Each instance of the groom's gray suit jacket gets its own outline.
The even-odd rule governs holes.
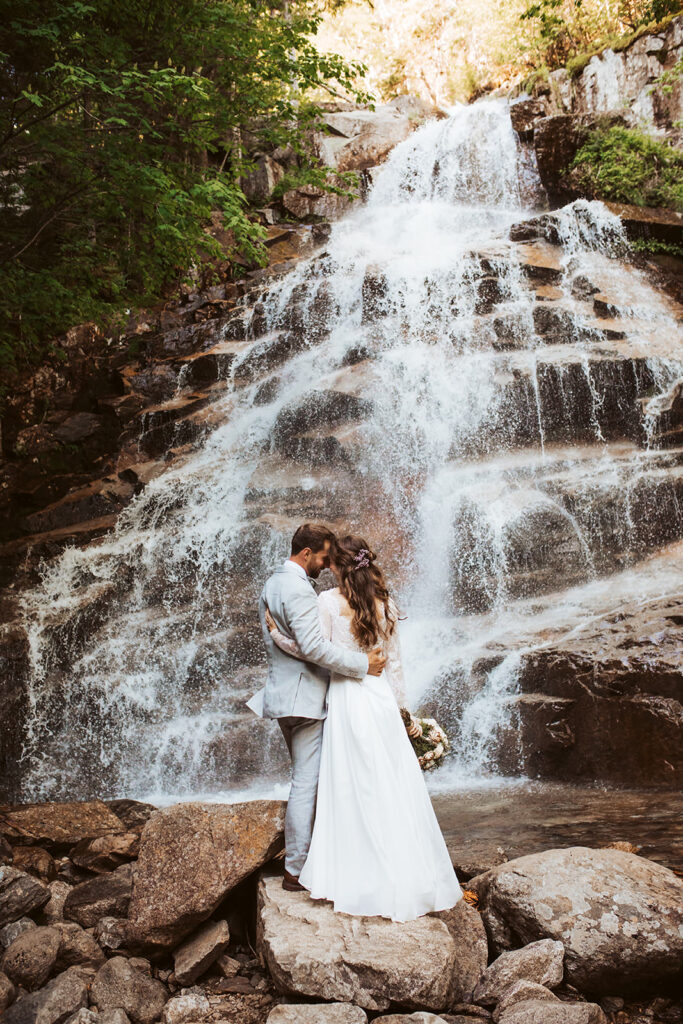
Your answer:
[[[327,694],[330,671],[350,677],[362,678],[367,674],[368,664],[367,655],[334,645],[322,635],[316,595],[310,580],[299,574],[293,562],[291,567],[279,566],[265,583],[259,602],[259,613],[268,661],[268,674],[264,693],[263,716],[267,718],[281,718],[289,716],[322,719],[327,716]],[[295,639],[305,662],[282,651],[272,640],[265,619],[266,604],[282,633]]]

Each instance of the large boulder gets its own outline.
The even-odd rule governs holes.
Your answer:
[[[3,1024],[63,1024],[71,1015],[76,1013],[79,1009],[88,1005],[88,988],[93,975],[85,968],[72,967],[52,980],[43,988],[35,992],[21,996],[5,1012],[2,1019]]]
[[[683,947],[683,880],[661,865],[620,850],[573,847],[524,856],[493,868],[469,883],[479,896],[479,907],[490,938],[497,951],[547,938],[562,942],[565,949],[565,976],[578,990],[599,994],[654,990],[682,979]]]
[[[157,811],[150,818],[142,833],[140,852],[129,911],[128,940],[138,947],[168,949],[174,946],[197,925],[208,918],[228,893],[246,877],[283,848],[285,803],[281,801],[253,801],[230,805],[191,803],[180,804]]]
[[[502,953],[487,969],[474,989],[474,1000],[485,1005],[494,1005],[499,999],[503,991],[515,981],[524,980],[551,988],[557,987],[562,981],[563,974],[564,949],[562,942],[548,939],[529,944],[521,949]]]
[[[129,865],[124,865],[109,874],[96,877],[73,887],[66,897],[63,910],[65,919],[76,922],[84,928],[94,927],[101,918],[107,916],[125,916],[130,902],[132,882],[132,873]]]
[[[38,845],[60,850],[72,847],[83,839],[125,831],[123,823],[101,800],[66,803],[51,803],[5,807],[0,810],[0,832],[14,845]]]
[[[44,884],[30,875],[10,866],[2,865],[0,869],[0,926],[16,921],[20,918],[42,907],[50,899],[50,892]]]
[[[161,982],[148,976],[130,964],[126,958],[114,957],[103,965],[97,973],[92,983],[91,992],[91,1001],[100,1012],[119,1008],[123,1009],[134,1024],[149,1024],[158,1019],[168,998],[167,990]]]
[[[48,979],[57,960],[61,941],[59,932],[50,927],[38,927],[26,931],[19,935],[6,951],[2,959],[2,970],[14,984],[30,991],[40,988]]]
[[[477,947],[481,937],[477,928],[461,936],[460,947],[445,922],[429,914],[401,924],[379,917],[361,917],[336,913],[328,901],[313,900],[305,893],[284,891],[279,875],[266,871],[259,878],[257,898],[257,945],[278,988],[282,991],[328,1000],[351,1002],[368,1010],[386,1010],[393,1002],[409,1008],[425,1008],[438,1013],[454,1003],[459,961],[469,965],[472,946]],[[485,954],[479,970],[485,969]]]

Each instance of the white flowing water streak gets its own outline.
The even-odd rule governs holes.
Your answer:
[[[301,264],[262,297],[270,331],[284,329],[295,305],[310,326],[325,303],[325,334],[271,372],[263,405],[263,380],[230,389],[210,415],[219,424],[202,447],[158,478],[124,511],[112,535],[84,550],[68,550],[25,601],[33,662],[23,796],[38,798],[61,795],[197,795],[271,791],[287,774],[277,727],[252,721],[242,702],[263,682],[262,654],[253,609],[263,575],[283,554],[296,517],[339,519],[384,542],[406,617],[402,635],[412,702],[436,709],[452,733],[456,754],[437,784],[457,786],[495,776],[498,742],[514,725],[514,696],[519,680],[521,645],[501,640],[501,622],[530,624],[526,598],[555,590],[554,621],[562,621],[563,585],[592,588],[602,575],[638,557],[632,504],[657,454],[618,437],[606,439],[605,388],[598,382],[601,339],[570,294],[577,275],[601,277],[598,286],[623,299],[626,320],[675,331],[671,316],[645,280],[617,260],[625,245],[618,222],[599,204],[576,203],[557,214],[564,252],[555,288],[569,312],[569,345],[538,336],[533,315],[540,302],[523,269],[529,252],[509,241],[509,229],[541,200],[541,188],[516,140],[503,100],[459,108],[449,120],[429,123],[396,148],[378,176],[367,202],[335,225],[325,253]],[[344,425],[334,435],[346,454],[341,462],[292,460],[277,437],[283,418],[307,409],[321,390],[373,403],[362,426]],[[97,596],[78,628],[85,637],[72,661],[57,661],[51,628]],[[640,343],[654,392],[668,387],[683,364],[646,340]],[[236,380],[254,351],[268,350],[270,334],[232,368]],[[578,399],[589,408],[586,423],[574,423]]]

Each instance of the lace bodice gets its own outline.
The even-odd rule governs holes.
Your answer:
[[[335,589],[322,592],[317,599],[323,635],[333,643],[355,651],[367,652],[360,646],[351,629],[351,617],[342,613],[339,591]],[[384,673],[400,708],[405,707],[406,699],[397,622],[391,636],[380,645],[387,660]],[[284,635],[277,629],[271,634],[275,643],[288,653],[297,656],[301,656],[296,641]]]

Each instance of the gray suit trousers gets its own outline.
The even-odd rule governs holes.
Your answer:
[[[292,780],[285,818],[285,844],[286,848],[285,869],[298,877],[308,854],[314,822],[324,720],[289,716],[277,719],[289,751],[292,762]]]

